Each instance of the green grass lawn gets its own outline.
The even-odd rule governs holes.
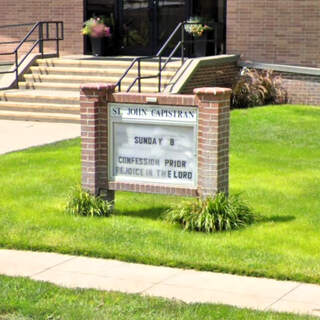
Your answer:
[[[297,106],[270,106],[259,108],[232,111],[231,124],[231,193],[241,193],[241,197],[258,213],[265,217],[264,221],[239,231],[214,234],[210,235],[184,231],[161,220],[160,215],[170,204],[182,200],[176,197],[118,192],[116,196],[116,214],[109,218],[89,218],[69,216],[64,211],[66,196],[70,188],[80,182],[80,154],[79,139],[0,156],[0,247],[52,251],[118,259],[151,264],[183,267],[311,282],[320,284],[320,108]]]
[[[179,320],[210,319],[214,320],[229,319],[245,320],[252,319],[286,320],[291,319],[316,319],[312,317],[266,312],[259,312],[246,309],[240,309],[221,305],[203,304],[187,304],[180,302],[157,298],[146,297],[142,297],[138,295],[115,293],[91,290],[74,290],[62,288],[46,283],[33,281],[23,278],[12,278],[0,276],[0,320],[53,320],[97,320],[101,319],[116,320],[154,320],[166,320],[175,319]]]

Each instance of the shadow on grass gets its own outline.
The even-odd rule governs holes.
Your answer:
[[[257,222],[259,223],[263,223],[270,222],[279,223],[288,222],[296,219],[295,216],[286,216],[275,215],[268,217],[264,216],[260,216],[257,218]]]
[[[115,210],[114,214],[118,216],[122,216],[137,217],[155,220],[163,219],[162,218],[164,214],[171,207],[167,206],[167,207],[163,206],[159,206],[157,207],[152,207],[145,209],[127,211],[121,210]],[[295,220],[295,216],[286,215],[288,216],[286,216],[274,215],[269,217],[263,216],[258,216],[256,219],[256,223],[266,223],[270,222],[277,223],[283,223]]]
[[[143,218],[155,220],[159,220],[163,216],[164,212],[168,210],[171,207],[167,206],[159,206],[157,207],[152,207],[144,209],[136,210],[130,210],[126,211],[122,210],[115,210],[115,215],[120,216],[140,217]]]

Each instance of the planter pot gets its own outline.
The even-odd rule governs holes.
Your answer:
[[[106,38],[96,38],[90,37],[92,53],[95,56],[101,56],[105,55],[106,51]]]
[[[201,37],[194,40],[194,56],[197,57],[202,57],[206,56],[207,44],[207,33],[204,33]]]

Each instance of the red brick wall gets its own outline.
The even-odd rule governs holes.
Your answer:
[[[230,54],[240,54],[242,59],[263,62],[316,67],[320,67],[320,0],[292,0],[288,1],[280,0],[228,0],[227,17],[227,52]]]
[[[320,106],[320,76],[316,76],[300,74],[290,73],[280,73],[283,79],[283,86],[287,89],[288,93],[288,102],[292,104],[304,104],[309,105]]]
[[[203,61],[203,63],[200,62],[197,67],[186,82],[182,88],[181,93],[192,93],[194,88],[205,87],[203,86],[232,88],[233,85],[236,79],[239,74],[239,68],[237,64],[238,57],[227,58],[223,58],[221,55],[222,58],[216,57],[210,60]]]
[[[83,23],[83,0],[46,0],[0,0],[0,25],[6,25],[28,23],[34,23],[40,21],[49,21],[58,20],[64,22],[65,36],[65,40],[61,42],[61,54],[83,54],[83,45],[82,36],[80,31]],[[0,29],[0,42],[17,40],[21,40],[31,28],[30,26],[26,27]],[[0,52],[9,51],[13,50],[17,44],[5,47],[1,45],[0,48]],[[0,58],[2,60],[9,60],[8,56]],[[50,44],[51,48],[54,48],[55,44]],[[26,50],[29,45],[25,45],[24,49]]]

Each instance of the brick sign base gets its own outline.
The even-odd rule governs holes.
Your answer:
[[[230,99],[231,90],[223,88],[196,88],[193,95],[148,94],[126,93],[114,93],[114,85],[108,84],[86,84],[81,86],[81,128],[82,162],[82,185],[84,189],[95,195],[100,195],[109,200],[113,199],[115,190],[188,196],[197,196],[204,197],[211,196],[219,192],[228,193],[229,167],[229,133]],[[151,100],[153,105],[179,107],[184,106],[198,108],[197,144],[198,148],[197,163],[197,186],[192,188],[188,187],[150,183],[115,182],[108,178],[108,107],[109,103],[143,104],[150,105]]]

